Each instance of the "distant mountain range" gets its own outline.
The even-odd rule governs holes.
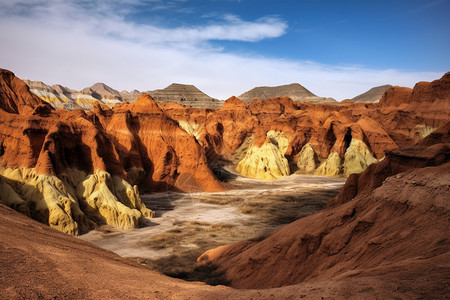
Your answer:
[[[120,92],[103,83],[97,83],[91,86],[78,91],[56,84],[51,86],[39,81],[33,81],[25,79],[24,81],[29,87],[31,92],[35,94],[56,108],[64,108],[68,110],[78,109],[91,110],[94,103],[98,103],[113,107],[115,104],[125,102],[133,102],[143,93],[137,90]],[[165,104],[172,102],[178,103],[188,107],[197,108],[209,108],[216,109],[221,108],[224,102],[209,96],[193,85],[174,83],[163,89],[159,89],[145,92],[152,96],[153,99],[160,103]],[[249,103],[252,99],[264,99],[284,96],[288,96],[294,101],[314,103],[335,104],[339,103],[334,98],[319,97],[298,83],[271,87],[266,86],[256,87],[242,94],[238,98],[245,103]],[[386,90],[392,86],[384,85],[373,88],[366,92],[351,99],[352,102],[378,102]]]
[[[297,83],[292,84],[270,87],[266,86],[256,87],[240,95],[238,98],[244,102],[247,103],[256,98],[259,99],[264,99],[282,96],[288,96],[295,101],[315,103],[323,103],[334,104],[338,103],[335,99],[331,98],[321,97],[317,96],[301,85]]]
[[[40,81],[33,81],[25,79],[24,81],[29,87],[31,92],[35,94],[56,108],[65,108],[69,110],[78,109],[91,109],[93,104],[97,102],[111,107],[118,103],[127,101],[134,102],[137,98],[141,96],[142,92],[135,90],[130,92],[126,91],[119,92],[103,83],[97,83],[91,86],[78,91],[59,85],[54,85],[50,86]],[[207,95],[194,86],[174,83],[164,89],[160,89],[153,91],[145,91],[149,94],[157,101],[165,104],[172,102],[195,108],[219,108],[223,105],[223,101],[215,99]]]
[[[50,86],[40,81],[33,81],[25,79],[24,81],[29,87],[31,92],[35,94],[56,108],[64,108],[69,110],[78,109],[92,109],[93,104],[97,102],[111,107],[124,101],[135,100],[142,94],[135,90],[131,92],[124,91],[120,92],[102,83],[97,83],[87,88],[78,91],[59,85],[54,85]]]
[[[350,100],[354,102],[355,103],[375,103],[379,102],[379,101],[387,89],[391,88],[393,86],[391,85],[383,85],[381,86],[375,87],[366,92],[355,97]]]

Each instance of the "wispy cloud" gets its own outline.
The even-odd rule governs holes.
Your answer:
[[[282,20],[274,17],[266,17],[253,21],[245,21],[234,15],[225,15],[213,24],[167,28],[163,28],[159,26],[144,24],[138,24],[125,20],[124,15],[141,6],[146,5],[147,10],[157,10],[169,8],[184,2],[183,0],[171,1],[148,0],[102,1],[69,1],[53,0],[45,1],[9,0],[0,6],[4,12],[3,17],[11,19],[11,13],[26,20],[20,21],[35,20],[49,24],[74,26],[88,34],[96,34],[143,43],[171,43],[190,44],[213,40],[222,40],[254,42],[269,38],[274,38],[284,35],[288,25]]]
[[[79,90],[100,80],[117,89],[132,89],[147,90],[165,87],[173,82],[194,84],[212,96],[223,99],[239,94],[255,86],[264,85],[275,85],[298,82],[320,96],[331,96],[339,99],[350,98],[376,85],[388,83],[409,86],[418,81],[435,79],[443,74],[430,73],[404,72],[393,70],[375,70],[354,66],[333,66],[312,62],[272,58],[225,52],[219,48],[211,46],[210,40],[225,40],[255,42],[284,35],[288,24],[278,17],[263,17],[257,20],[249,21],[234,15],[223,15],[202,25],[165,28],[151,23],[141,24],[127,20],[126,15],[143,6],[159,5],[164,1],[154,0],[97,1],[27,0],[5,0],[0,3],[0,67],[11,69],[20,77],[43,81],[50,84],[59,83]]]

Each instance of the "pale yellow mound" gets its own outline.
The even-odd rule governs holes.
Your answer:
[[[267,132],[266,135],[270,140],[271,143],[277,146],[283,155],[285,155],[288,147],[289,145],[289,141],[288,139],[283,132],[271,130]]]
[[[316,169],[317,165],[316,164],[317,158],[316,154],[314,150],[310,144],[305,144],[307,145],[303,146],[298,156],[297,166],[300,173],[304,173],[309,174],[313,173]]]
[[[329,176],[337,176],[341,174],[342,172],[342,160],[338,153],[334,152],[329,154],[328,158],[320,164],[320,165],[317,169],[314,174],[316,175]]]
[[[347,177],[353,173],[359,173],[363,171],[370,165],[379,161],[374,157],[368,147],[362,140],[352,139],[350,145],[345,152],[344,159],[341,158],[337,152],[331,153],[326,160],[322,162],[315,172],[314,174],[318,175],[329,176],[343,176]]]
[[[363,171],[370,165],[378,161],[378,160],[374,158],[372,154],[369,150],[367,146],[363,141],[359,140],[353,139],[350,144],[349,148],[346,151],[344,159],[344,170],[343,168],[344,176],[347,177],[353,173],[359,173]]]
[[[269,141],[266,141],[261,147],[251,146],[247,151],[243,159],[239,163],[236,169],[239,173],[245,176],[265,180],[274,180],[290,174],[290,170],[288,161],[284,156],[280,149]]]
[[[179,120],[178,123],[181,128],[191,135],[193,135],[196,139],[200,139],[201,136],[204,128],[204,125],[195,123],[191,123],[183,120]]]

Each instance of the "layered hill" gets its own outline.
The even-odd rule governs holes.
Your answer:
[[[150,217],[153,213],[141,202],[137,185],[148,190],[159,190],[176,189],[184,191],[200,190],[213,191],[222,190],[221,184],[214,176],[208,167],[205,152],[195,139],[181,128],[160,109],[158,105],[149,95],[145,94],[132,104],[123,103],[112,108],[95,103],[93,111],[73,110],[54,110],[29,91],[27,85],[7,70],[0,71],[0,190],[0,202],[55,228],[64,232],[75,235],[86,232],[100,224],[109,224],[116,227],[129,228],[138,226],[143,217]]]
[[[246,103],[250,102],[254,99],[264,99],[278,97],[288,96],[294,101],[306,102],[315,103],[336,103],[337,101],[331,98],[319,97],[317,96],[301,85],[297,83],[292,84],[270,87],[266,86],[256,87],[240,95],[239,99]]]
[[[69,110],[80,109],[91,110],[94,104],[98,103],[113,107],[114,105],[123,101],[122,94],[126,97],[128,93],[124,91],[121,93],[102,83],[97,83],[92,86],[79,91],[73,90],[60,85],[55,85],[51,86],[39,81],[32,81],[24,79],[24,81],[29,87],[31,92],[55,108],[63,108]]]
[[[366,92],[359,95],[351,99],[352,102],[357,103],[377,103],[381,99],[383,95],[386,91],[387,90],[393,86],[391,85],[384,85],[372,88]]]
[[[63,108],[67,110],[81,109],[88,110],[92,110],[94,104],[102,104],[112,108],[115,105],[124,102],[135,102],[143,93],[137,90],[129,92],[124,90],[120,92],[110,87],[103,83],[97,83],[91,86],[78,91],[59,85],[54,85],[50,86],[40,81],[33,81],[25,79],[24,81],[29,87],[31,92],[55,108]],[[177,84],[175,83],[163,89],[145,92],[151,95],[154,100],[164,105],[168,103],[178,103],[187,107],[217,109],[223,105],[223,101],[215,99],[207,95],[192,85]]]
[[[372,165],[364,172],[349,178],[340,195],[333,201],[328,209],[286,225],[261,241],[242,242],[209,250],[198,259],[199,263],[217,267],[216,274],[220,274],[236,288],[267,288],[301,284],[327,283],[329,279],[371,282],[370,291],[376,294],[380,290],[395,289],[407,298],[445,298],[450,291],[448,284],[448,271],[450,267],[450,238],[448,234],[450,207],[450,147],[449,140],[450,122],[437,130],[436,135],[444,139],[435,143],[436,139],[427,139],[417,146],[390,151],[382,162]],[[348,290],[347,296],[361,297],[357,291]]]
[[[223,105],[223,102],[209,96],[201,91],[193,85],[188,85],[182,84],[174,83],[165,88],[146,92],[151,95],[156,101],[164,103],[176,103],[181,104],[188,107],[195,108],[214,108],[212,109],[219,108]]]

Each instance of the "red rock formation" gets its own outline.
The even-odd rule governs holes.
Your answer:
[[[324,163],[335,152],[345,164],[345,154],[352,141],[361,141],[371,155],[377,159],[383,158],[386,151],[413,145],[436,128],[449,120],[450,111],[448,79],[450,75],[446,74],[442,78],[431,83],[418,83],[414,89],[395,87],[388,89],[379,104],[366,104],[362,103],[337,105],[295,103],[287,97],[272,98],[264,100],[255,100],[246,105],[235,97],[228,99],[221,110],[207,112],[201,117],[192,117],[196,110],[182,112],[181,108],[168,108],[172,117],[182,123],[192,124],[183,128],[192,133],[213,158],[227,159],[236,164],[243,158],[242,154],[251,147],[260,147],[267,142],[267,134],[282,134],[288,141],[287,151],[282,151],[292,166],[296,164],[297,156],[305,145],[309,144],[315,152],[319,163]],[[336,174],[343,172],[343,166],[341,170],[336,170]],[[268,140],[278,145],[278,141]],[[354,159],[361,156],[353,155]],[[252,161],[248,157],[245,161]]]
[[[0,108],[7,112],[12,113],[19,114],[30,114],[34,109],[40,105],[44,105],[44,102],[36,96],[30,93],[27,85],[23,81],[18,78],[11,72],[7,70],[0,69]]]
[[[382,161],[376,164],[370,165],[365,172],[358,174],[352,174],[347,180],[340,194],[333,199],[328,204],[329,207],[334,207],[347,202],[357,196],[366,194],[372,191],[376,188],[382,185],[383,181],[388,177],[412,169],[440,165],[447,162],[450,157],[450,133],[450,123],[447,123],[433,133],[428,137],[421,141],[420,146],[416,146],[409,148],[403,148],[387,152],[386,158]]]
[[[235,97],[229,98],[219,110],[185,108],[180,105],[169,104],[162,108],[148,95],[144,94],[134,104],[119,103],[113,109],[96,104],[91,112],[76,110],[69,112],[62,110],[54,111],[30,93],[24,84],[8,71],[2,71],[1,92],[2,97],[0,103],[4,116],[0,121],[0,166],[14,168],[33,168],[40,174],[63,176],[70,169],[82,170],[87,175],[103,170],[112,176],[118,176],[133,184],[138,184],[142,190],[163,190],[173,188],[185,191],[215,191],[223,189],[208,167],[216,164],[233,163],[248,174],[256,174],[262,178],[278,178],[280,174],[286,175],[296,169],[298,164],[308,167],[308,171],[321,175],[348,175],[354,172],[360,172],[373,162],[384,157],[385,152],[416,143],[434,129],[449,121],[449,83],[450,73],[431,83],[419,83],[412,90],[396,87],[389,89],[378,104],[354,104],[336,105],[297,103],[286,97],[255,100],[247,105]],[[308,150],[308,155],[303,155],[300,163],[297,158],[305,146]],[[259,172],[253,172],[252,168],[259,168]],[[269,174],[271,169],[279,175]]]
[[[82,211],[98,223],[99,219],[104,218],[108,224],[123,227],[135,226],[142,212],[146,217],[151,215],[141,202],[136,188],[132,188],[128,183],[139,184],[143,190],[164,190],[174,188],[184,191],[216,191],[224,189],[208,167],[205,152],[196,139],[180,128],[177,122],[167,116],[164,112],[149,95],[145,94],[132,104],[120,104],[112,110],[104,106],[95,105],[93,112],[74,110],[69,112],[62,110],[55,111],[31,94],[25,84],[8,71],[2,71],[0,81],[0,133],[0,167],[6,170],[7,183],[13,186],[18,194],[12,194],[13,203],[7,199],[11,204],[22,208],[24,200],[32,210],[36,206],[38,219],[44,222],[48,219],[51,225],[63,231],[73,234],[78,234],[89,230],[92,226],[87,224]],[[30,186],[36,185],[36,194],[39,190],[39,197],[27,194],[14,180]],[[100,190],[103,198],[98,200],[101,206],[89,208],[97,203],[96,196],[90,195]],[[42,176],[51,176],[49,190],[39,182],[45,181]],[[61,199],[69,199],[72,204],[64,206]],[[117,219],[111,217],[111,209],[116,210]],[[140,210],[140,213],[129,211],[128,208]],[[65,222],[57,218],[68,218]],[[40,202],[31,204],[34,200]],[[72,224],[68,226],[60,224]]]
[[[124,176],[134,168],[141,170],[155,182],[169,188],[175,184],[178,175],[183,173],[194,177],[197,187],[202,190],[219,190],[220,185],[209,170],[205,162],[204,152],[195,139],[179,128],[176,122],[169,118],[149,95],[145,94],[132,104],[120,104],[113,110],[96,105],[93,113],[79,110],[69,111],[59,110],[46,117],[17,115],[18,112],[36,107],[43,102],[29,93],[26,85],[7,71],[1,71],[10,78],[2,83],[2,97],[0,103],[13,114],[3,113],[0,129],[2,134],[3,154],[0,163],[5,167],[17,167],[37,168],[38,173],[57,175],[62,173],[68,168],[75,168],[90,173],[96,170],[103,170],[115,175]],[[7,99],[4,95],[11,95]]]
[[[177,123],[166,114],[148,94],[143,94],[137,101],[129,105],[121,105],[114,109],[113,119],[106,121],[105,126],[110,136],[114,136],[116,131],[112,128],[128,128],[130,131],[116,135],[116,144],[128,148],[125,152],[129,153],[133,142],[137,145],[142,160],[145,164],[144,169],[148,169],[144,184],[154,189],[169,188],[173,186],[185,191],[217,191],[223,189],[208,167],[204,150],[199,144],[195,138],[179,127]],[[132,164],[128,169],[143,168]],[[123,115],[128,115],[119,121],[118,116]],[[129,141],[132,136],[134,141]],[[123,123],[128,118],[128,122]]]
[[[395,139],[397,144],[402,147],[416,143],[433,130],[443,125],[449,121],[450,107],[450,72],[447,72],[441,79],[430,82],[420,82],[415,85],[413,89],[394,87],[386,91],[379,104],[380,108],[377,119],[381,121],[384,117],[384,127],[391,135]]]

